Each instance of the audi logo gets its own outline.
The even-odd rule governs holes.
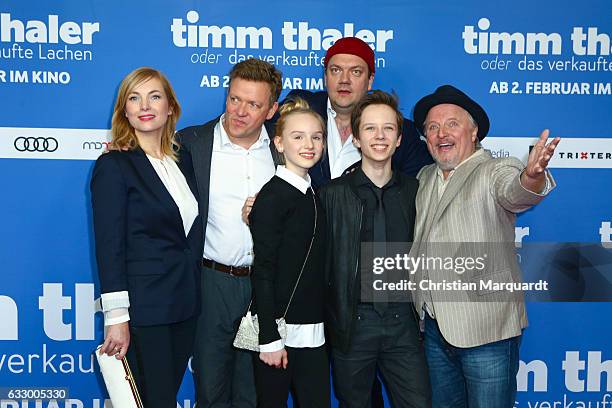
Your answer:
[[[24,152],[55,152],[58,148],[58,142],[56,138],[50,137],[19,137],[14,140],[14,146],[17,151]]]

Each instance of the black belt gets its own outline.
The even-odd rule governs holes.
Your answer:
[[[230,266],[219,263],[209,259],[203,258],[202,263],[203,266],[208,268],[229,274],[233,276],[242,277],[249,276],[251,272],[251,266]]]

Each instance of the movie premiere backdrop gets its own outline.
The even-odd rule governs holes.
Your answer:
[[[284,73],[283,96],[292,89],[324,90],[322,59],[333,42],[342,36],[357,36],[369,43],[377,55],[374,87],[398,93],[404,115],[411,118],[415,101],[445,82],[463,89],[485,107],[491,119],[491,130],[484,144],[498,157],[516,156],[524,160],[538,133],[545,128],[563,139],[550,166],[559,187],[535,209],[518,217],[516,243],[546,242],[561,246],[568,242],[592,243],[605,248],[611,242],[612,108],[612,8],[609,0],[504,2],[467,0],[462,2],[380,1],[197,1],[39,1],[3,0],[0,4],[0,192],[0,387],[66,388],[70,399],[37,403],[3,398],[0,407],[110,407],[92,352],[102,340],[102,323],[93,247],[89,184],[94,159],[105,150],[114,98],[121,78],[138,66],[153,66],[165,72],[174,86],[184,110],[179,127],[207,122],[223,111],[230,66],[247,58],[261,58],[274,64]],[[611,407],[612,401],[612,305],[608,302],[529,302],[530,325],[523,336],[516,407]],[[187,373],[177,406],[194,407],[192,379]],[[568,277],[583,292],[588,284],[578,275]],[[600,285],[610,285],[610,273],[601,275]]]

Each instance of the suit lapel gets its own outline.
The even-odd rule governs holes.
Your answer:
[[[172,214],[176,227],[183,230],[182,219],[177,205],[153,167],[143,150],[139,148],[132,152],[133,161],[136,169],[143,179],[146,186],[150,189],[153,194]]]
[[[180,154],[178,166],[182,173],[191,191],[195,198],[199,201],[199,194],[194,176],[193,163],[192,159],[186,163],[185,161],[185,157],[181,152]]]
[[[200,208],[203,221],[207,219],[209,195],[210,176],[214,138],[214,129],[219,119],[210,122],[202,127],[194,139],[191,151],[192,160],[198,189],[200,196]]]
[[[481,153],[476,157],[474,157],[459,167],[448,182],[448,184],[440,200],[435,213],[434,219],[437,220],[441,217],[448,206],[459,192],[470,176],[478,167],[482,163],[487,160],[487,156]],[[434,182],[437,186],[437,181],[435,178],[438,175],[434,172]]]
[[[193,177],[189,177],[189,176],[184,174],[185,178],[190,189],[195,198],[199,197],[199,195],[197,187],[195,180],[193,180]]]
[[[438,189],[436,177],[437,177],[436,171],[437,167],[432,166],[422,179],[419,188],[422,189],[422,193],[419,193],[419,208],[426,214],[426,218],[423,223],[423,228],[420,229],[419,236],[415,237],[415,241],[419,241],[423,240],[423,237],[428,237],[439,204],[438,193]],[[416,217],[421,217],[418,213]]]

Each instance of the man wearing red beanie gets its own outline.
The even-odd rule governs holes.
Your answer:
[[[327,147],[324,157],[309,172],[314,187],[319,187],[340,176],[349,168],[362,159],[358,149],[353,145],[350,122],[351,114],[358,101],[372,88],[376,68],[374,51],[367,43],[357,37],[346,37],[338,40],[327,51],[324,63],[325,68],[324,77],[327,91],[313,92],[302,90],[292,90],[285,100],[300,97],[308,102],[311,108],[320,114],[327,123]],[[422,167],[433,162],[424,142],[420,138],[412,121],[404,118],[401,143],[393,157],[393,168],[405,174],[415,176]]]

